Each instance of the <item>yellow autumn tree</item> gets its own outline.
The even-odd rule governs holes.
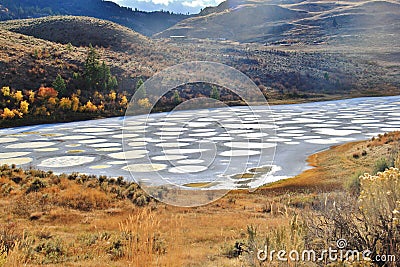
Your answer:
[[[147,109],[151,107],[151,104],[148,98],[143,98],[145,99],[139,99],[137,102],[138,106],[141,108]]]
[[[18,91],[20,90],[16,91],[16,92],[12,94],[12,96],[17,102],[18,103],[23,100],[23,96],[22,91]]]
[[[13,112],[8,108],[4,108],[3,113],[1,115],[2,118],[5,119],[11,119],[15,117],[15,113]],[[4,96],[4,93],[3,94]]]
[[[4,97],[10,96],[10,88],[8,87],[2,87],[1,91]]]
[[[1,113],[1,117],[4,119],[12,119],[16,117],[22,118],[23,116],[23,114],[17,110],[15,109],[10,110],[9,108],[4,108],[3,113],[2,115]]]
[[[100,93],[101,92],[95,91],[94,95],[94,99],[100,100],[104,100],[104,96]]]
[[[80,101],[79,100],[78,96],[74,94],[73,96],[72,94],[71,100],[72,104],[71,102],[71,108],[75,113],[78,110]]]
[[[115,101],[117,96],[116,92],[113,90],[112,90],[109,95],[108,95],[111,101]]]
[[[54,110],[57,104],[58,98],[54,97],[50,97],[47,102],[47,108],[51,110]]]
[[[35,101],[35,92],[31,90],[28,92],[29,102],[32,103]]]
[[[63,110],[70,110],[72,107],[72,102],[70,98],[64,97],[60,100],[59,105],[59,107]]]
[[[51,115],[50,114],[50,112],[48,112],[46,107],[44,106],[39,106],[41,107],[37,107],[34,113],[34,115],[47,116]]]
[[[103,102],[101,102],[100,105],[97,106],[98,110],[100,111],[104,111],[105,110],[105,106]]]
[[[23,101],[21,101],[20,104],[20,111],[24,114],[28,114],[29,110],[29,103],[25,100]]]
[[[124,95],[121,97],[120,106],[125,108],[127,106],[128,102],[127,97]]]
[[[81,111],[94,112],[96,112],[98,109],[96,105],[94,104],[89,100],[88,101],[85,105],[81,107]]]

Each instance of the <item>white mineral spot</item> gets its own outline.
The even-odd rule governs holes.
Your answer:
[[[271,142],[287,142],[292,141],[291,139],[283,138],[275,137],[271,137],[273,138],[270,138],[266,141]]]
[[[272,143],[264,143],[258,142],[260,143],[242,142],[228,142],[223,144],[228,147],[235,148],[256,149],[262,149],[271,148],[276,146],[276,144]]]
[[[93,127],[91,128],[82,128],[76,129],[72,132],[83,133],[99,133],[113,131],[114,129],[99,127]]]
[[[181,127],[182,128],[176,127],[163,127],[159,130],[169,132],[180,132],[188,130],[187,128]]]
[[[291,121],[285,122],[289,124],[308,123],[319,123],[323,122],[323,120],[310,118],[295,118]]]
[[[105,148],[99,148],[95,149],[96,151],[103,152],[113,152],[122,150],[122,147],[109,147]]]
[[[229,150],[231,151],[226,151],[219,154],[220,156],[227,157],[232,157],[247,156],[251,156],[260,154],[260,151],[246,150]]]
[[[187,164],[191,165],[200,164],[204,163],[204,160],[198,159],[188,159],[184,160],[180,160],[176,162],[179,164],[183,164],[183,165]]]
[[[106,142],[109,140],[107,139],[90,139],[88,140],[83,140],[78,142],[81,144],[93,144],[97,143]]]
[[[136,147],[144,147],[149,143],[145,142],[131,142],[127,144],[129,145],[127,146]]]
[[[137,173],[148,172],[152,172],[159,171],[163,170],[167,168],[167,165],[163,164],[132,164],[122,168],[123,170],[127,171],[131,171]]]
[[[254,130],[252,129],[241,129],[239,130],[229,130],[229,134],[249,134],[254,133]]]
[[[350,121],[355,124],[361,124],[370,123],[379,122],[379,120],[373,119],[357,119]]]
[[[320,134],[324,135],[337,136],[345,136],[353,134],[361,133],[361,131],[355,130],[339,130],[331,128],[322,128],[320,129],[316,129],[315,131]]]
[[[187,127],[191,128],[193,127],[195,128],[206,127],[212,123],[208,122],[189,122],[188,124],[187,122]]]
[[[40,167],[57,168],[71,167],[74,166],[82,165],[93,162],[95,159],[95,157],[85,156],[62,156],[60,157],[55,157],[43,160],[38,166]]]
[[[96,166],[91,166],[88,168],[93,169],[104,169],[109,168],[112,166],[110,165],[94,165]]]
[[[157,132],[153,134],[156,134],[154,135],[163,136],[178,136],[183,133],[179,132]]]
[[[297,134],[307,133],[305,132],[307,131],[301,130],[288,130],[284,131],[284,133]]]
[[[71,135],[69,136],[64,136],[60,139],[63,140],[84,140],[93,138],[97,138],[95,136],[81,135]]]
[[[180,136],[160,136],[161,140],[164,141],[171,140],[175,140]]]
[[[180,149],[176,149],[164,150],[164,153],[167,154],[175,154],[179,155],[184,154],[191,154],[204,152],[209,150],[207,149],[188,149],[182,148]]]
[[[125,133],[121,134],[117,134],[112,136],[112,138],[122,139],[123,138],[134,138],[139,136],[139,134],[129,133]]]
[[[126,164],[126,161],[109,161],[111,162],[107,162],[106,164],[111,165],[121,165]]]
[[[391,121],[389,122],[386,123],[390,125],[396,125],[397,127],[400,123],[400,121]]]
[[[47,147],[57,144],[53,142],[23,142],[25,143],[20,143],[8,145],[6,148],[10,148],[14,149],[14,148],[18,149],[25,148],[38,148]]]
[[[168,143],[164,143],[156,144],[157,147],[169,148],[173,148],[180,147],[189,146],[190,144],[191,143],[179,142],[170,143],[172,142]]]
[[[125,132],[130,134],[132,132],[141,132],[146,131],[144,130],[150,126],[141,125],[143,126],[132,126],[124,127],[122,128],[124,132],[125,134]]]
[[[32,152],[0,152],[0,159],[3,159],[12,158],[25,156],[31,153]]]
[[[157,122],[153,123],[149,123],[150,126],[176,126],[176,123],[172,122]]]
[[[110,135],[114,135],[118,132],[114,131],[110,131],[112,132],[105,132],[93,133],[89,133],[92,135],[96,137],[101,136]]]
[[[203,128],[199,129],[195,129],[191,131],[201,133],[206,132],[213,132],[214,130],[215,129],[207,128]]]
[[[125,140],[125,141],[138,142],[151,142],[152,140],[151,138],[141,137],[140,138],[136,138],[130,139]]]
[[[381,128],[381,130],[385,132],[396,131],[400,131],[400,128]]]
[[[276,130],[281,131],[296,130],[302,129],[304,128],[300,127],[294,126],[296,127],[280,127]]]
[[[305,142],[315,144],[335,144],[337,143],[348,142],[356,139],[352,138],[343,138],[339,137],[337,138],[319,139],[315,139],[305,140]]]
[[[28,157],[22,157],[20,158],[14,158],[0,159],[0,165],[13,165],[11,164],[21,165],[29,163],[33,161],[33,159]]]
[[[130,150],[132,151],[127,151],[116,153],[109,154],[110,157],[117,159],[137,159],[145,157],[145,155],[149,152],[146,150]]]
[[[296,141],[292,141],[290,142],[284,142],[285,144],[290,145],[297,145],[301,143]]]
[[[166,155],[162,156],[155,156],[151,158],[152,160],[159,161],[168,161],[181,160],[187,158],[187,156],[181,155]]]
[[[203,133],[199,133],[189,134],[189,136],[196,137],[209,137],[213,136],[217,134],[217,132],[205,132]]]
[[[279,134],[275,134],[279,137],[299,137],[303,136],[303,134],[299,134],[283,133],[277,133]]]
[[[312,128],[320,128],[335,127],[339,125],[329,125],[322,123],[320,124],[308,124],[304,125],[304,126]]]
[[[210,137],[209,140],[214,141],[229,141],[233,140],[233,138],[229,136],[218,136],[214,137]]]
[[[218,121],[214,118],[225,118],[225,116],[213,116],[213,118],[200,118],[196,120],[199,122],[203,122]]]
[[[125,121],[125,125],[134,126],[140,125],[144,124],[144,122],[138,121]]]
[[[174,173],[180,174],[191,173],[196,173],[201,172],[207,170],[207,167],[194,165],[186,165],[184,166],[180,166],[174,167],[169,169],[169,172]]]

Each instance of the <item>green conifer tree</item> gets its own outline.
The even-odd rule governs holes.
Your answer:
[[[65,96],[66,94],[66,85],[65,81],[60,74],[58,74],[55,80],[52,84],[53,88],[59,93],[59,96]]]
[[[211,89],[210,97],[216,100],[220,100],[220,95],[219,91],[216,86],[213,85]]]

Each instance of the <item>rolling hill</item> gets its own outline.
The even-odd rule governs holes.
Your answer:
[[[255,0],[251,1],[229,0],[216,7],[206,8],[197,16],[189,18],[179,22],[174,26],[162,32],[155,35],[155,37],[168,37],[177,35],[195,38],[228,39],[243,42],[256,42],[268,44],[280,44],[284,45],[301,44],[319,44],[324,42],[356,44],[364,43],[366,47],[372,44],[379,46],[383,39],[389,46],[395,44],[400,30],[400,4],[395,1],[365,1],[361,0],[353,1],[318,1],[314,0],[298,1],[283,1],[277,0],[267,1]]]
[[[181,14],[173,14],[169,12],[163,12],[159,11],[153,12],[144,12],[130,8],[122,7],[110,1],[96,0],[84,0],[86,1],[75,0],[0,0],[0,20],[20,19],[29,18],[35,18],[47,16],[62,15],[87,16],[108,20],[115,22],[130,28],[142,34],[150,36],[165,29],[172,26],[181,20],[189,17]]]
[[[101,60],[106,62],[123,86],[121,89],[126,90],[133,87],[135,81],[130,77],[147,77],[153,74],[153,70],[148,66],[152,66],[156,70],[166,64],[163,57],[157,57],[160,53],[150,39],[130,29],[109,21],[86,17],[59,16],[34,19],[15,20],[0,22],[0,69],[1,75],[0,86],[10,86],[21,89],[35,89],[42,85],[50,86],[59,72],[69,84],[72,80],[73,74],[82,69],[87,53],[89,44],[95,46]],[[149,57],[158,58],[157,65]]]
[[[130,48],[132,44],[140,43],[148,48],[151,41],[146,37],[118,24],[108,21],[87,17],[65,16],[55,16],[53,17],[48,17],[35,19],[13,20],[0,23],[4,29],[14,32],[32,36],[41,39],[57,43],[66,44],[70,43],[75,46],[88,46],[90,45],[102,47],[109,47],[114,50],[126,50]]]
[[[335,51],[323,51],[313,50],[309,51],[277,49],[255,43],[251,45],[227,41],[221,41],[206,39],[196,39],[179,42],[171,39],[150,39],[130,29],[111,22],[88,17],[56,16],[43,18],[6,21],[0,23],[0,86],[9,86],[14,89],[25,90],[37,89],[41,86],[51,86],[57,75],[61,74],[71,91],[80,89],[88,97],[94,94],[73,79],[75,73],[82,73],[84,62],[88,52],[88,44],[94,44],[101,60],[111,67],[112,74],[116,76],[118,81],[118,91],[131,95],[139,76],[145,79],[166,67],[189,61],[211,61],[223,63],[238,69],[250,77],[271,101],[309,101],[317,99],[325,99],[372,95],[396,94],[400,87],[398,61],[395,53],[381,54],[374,52],[374,56],[379,55],[379,61],[366,56],[364,51],[342,53]],[[304,14],[304,12],[297,13],[277,7],[288,16]],[[381,62],[386,56],[387,62]],[[186,93],[180,96],[186,98]]]

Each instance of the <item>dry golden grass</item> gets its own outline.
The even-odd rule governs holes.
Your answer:
[[[254,193],[243,191],[233,191],[221,199],[206,206],[194,208],[179,208],[152,201],[143,207],[136,206],[134,199],[125,198],[127,190],[134,190],[135,197],[141,197],[140,191],[131,185],[103,180],[100,184],[95,178],[83,179],[78,177],[58,176],[49,173],[33,172],[28,179],[25,172],[18,169],[2,169],[0,176],[0,240],[12,240],[6,259],[6,266],[17,266],[23,264],[30,266],[37,266],[41,264],[77,266],[247,266],[256,259],[246,252],[241,257],[228,257],[235,252],[234,247],[236,243],[250,244],[250,232],[257,232],[252,241],[255,248],[259,248],[268,236],[271,246],[299,247],[304,246],[303,234],[300,221],[296,215],[310,212],[320,204],[322,192],[342,189],[349,176],[359,169],[372,172],[378,154],[383,157],[391,155],[393,149],[399,145],[396,141],[377,146],[370,145],[377,140],[372,140],[338,146],[310,157],[310,161],[317,167],[295,178],[286,180],[260,189]],[[44,187],[26,194],[35,180],[35,176],[43,176]],[[297,229],[295,233],[286,234],[288,229]],[[361,153],[359,158],[352,157],[355,152]],[[364,150],[368,152],[363,156],[361,155]],[[8,230],[4,232],[6,225]]]
[[[400,132],[392,132],[367,141],[354,142],[332,147],[329,149],[310,156],[307,161],[314,168],[307,170],[295,177],[277,182],[259,189],[261,192],[270,191],[279,192],[292,191],[330,191],[342,189],[348,178],[358,173],[374,173],[376,161],[382,158],[391,161],[397,153],[399,149]]]

